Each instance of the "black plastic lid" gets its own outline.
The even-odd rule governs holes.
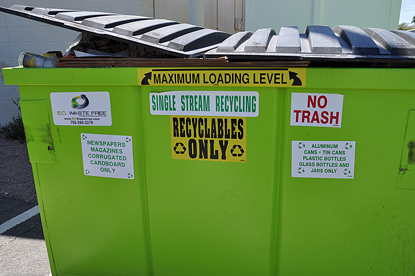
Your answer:
[[[391,31],[375,28],[367,28],[363,29],[353,26],[337,26],[332,29],[327,26],[319,26],[313,25],[307,27],[304,34],[301,35],[297,27],[282,27],[278,35],[274,29],[260,29],[255,32],[245,32],[234,34],[216,47],[205,54],[208,57],[215,57],[226,56],[230,59],[259,60],[297,60],[320,61],[342,61],[349,62],[353,61],[370,62],[415,62],[415,33],[404,31]]]

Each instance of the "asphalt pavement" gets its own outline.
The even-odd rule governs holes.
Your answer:
[[[51,273],[47,253],[40,217],[38,210],[38,206],[34,204],[6,197],[0,196],[0,276],[49,276]]]

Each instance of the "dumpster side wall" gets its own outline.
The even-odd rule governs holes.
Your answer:
[[[148,220],[144,187],[145,177],[141,158],[142,145],[138,137],[142,136],[139,129],[141,113],[140,108],[136,108],[139,96],[136,87],[129,86],[87,85],[53,85],[21,86],[22,110],[27,137],[28,150],[33,167],[42,220],[52,271],[57,275],[65,274],[70,275],[96,274],[105,275],[151,275],[151,258],[149,242]],[[83,171],[81,140],[81,133],[89,133],[105,135],[115,133],[134,137],[134,162],[136,175],[133,180],[123,180],[114,182],[114,178],[98,177],[88,177],[84,180],[85,175],[75,171]],[[96,91],[108,91],[111,96],[111,110],[125,115],[113,119],[111,128],[98,126],[94,128],[58,126],[54,124],[51,110],[50,93],[67,92]],[[40,110],[43,105],[47,107]],[[117,79],[123,79],[121,75]]]
[[[170,144],[170,116],[156,116],[150,114],[150,105],[144,105],[143,136],[146,151],[147,179],[152,249],[155,275],[272,275],[274,270],[277,195],[279,146],[281,118],[281,94],[274,88],[262,88],[260,92],[260,106],[269,104],[264,108],[260,107],[260,116],[246,119],[246,147],[245,151],[246,163],[221,162],[198,160],[172,160]],[[172,88],[142,86],[142,102],[148,101],[149,93],[169,91],[254,91],[253,87],[212,87],[180,86]],[[207,145],[211,145],[208,138],[194,137],[194,132],[191,136],[200,146],[200,141],[207,141]],[[209,147],[208,152],[221,149]],[[186,150],[192,145],[185,143]],[[198,155],[201,147],[196,146]]]
[[[413,69],[362,69],[308,68],[306,86],[296,88],[217,86],[138,86],[137,68],[87,69],[15,69],[2,69],[7,83],[20,84],[24,124],[29,131],[28,148],[33,166],[43,225],[52,268],[55,274],[81,275],[86,274],[116,275],[246,275],[409,275],[414,271],[415,229],[413,222],[413,186],[401,181],[414,179],[415,166],[412,157],[412,113],[415,108],[415,85],[411,80]],[[168,91],[256,91],[259,95],[259,116],[246,118],[246,135],[245,162],[222,162],[202,160],[179,160],[172,157],[171,117],[167,115],[150,115],[150,93]],[[125,135],[133,139],[134,179],[88,176],[83,167],[83,135]],[[112,126],[66,126],[54,125],[50,94],[73,92],[79,94],[106,90],[111,98]],[[346,178],[330,177],[326,171],[324,177],[297,177],[293,141],[317,144],[352,142],[355,164],[344,172],[353,171],[353,177]],[[290,124],[293,92],[305,95],[342,95],[342,126],[322,127]],[[57,80],[49,85],[40,71]],[[198,146],[204,144],[204,138],[198,137]],[[336,150],[341,158],[343,149]],[[194,127],[185,127],[187,133]]]
[[[401,160],[409,157],[403,156],[404,140],[408,122],[408,113],[414,109],[414,85],[409,82],[411,70],[384,70],[308,69],[307,81],[308,87],[301,89],[286,89],[283,95],[283,114],[290,115],[291,97],[292,92],[329,94],[336,93],[344,95],[342,125],[339,129],[312,127],[290,126],[288,117],[283,119],[282,144],[286,146],[282,153],[285,166],[282,170],[278,219],[278,262],[276,275],[300,275],[333,274],[335,270],[336,275],[408,275],[414,272],[413,260],[415,244],[413,238],[413,188],[400,188],[398,184],[401,177],[412,179],[411,169],[404,175],[400,174]],[[292,177],[291,159],[293,155],[290,141],[352,141],[356,141],[354,179],[333,179]]]

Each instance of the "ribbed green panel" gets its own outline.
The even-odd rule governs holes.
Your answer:
[[[27,130],[35,129],[35,138],[47,133],[53,142],[53,159],[44,142],[28,142],[30,158],[34,164],[35,178],[47,246],[54,275],[156,275],[160,276],[227,275],[255,276],[262,275],[412,275],[415,269],[414,214],[415,204],[408,144],[412,140],[415,97],[414,69],[359,69],[307,68],[307,86],[298,88],[163,86],[139,86],[136,68],[88,69],[15,69],[2,69],[7,84],[20,84],[23,117]],[[150,114],[149,92],[184,91],[257,91],[259,95],[259,116],[246,118],[246,163],[220,162],[172,159],[170,116]],[[354,179],[293,178],[291,174],[292,141],[356,141]],[[133,136],[134,180],[86,176],[83,172],[80,133]],[[108,91],[111,99],[112,126],[57,126],[53,124],[50,93]],[[291,93],[340,94],[344,96],[341,127],[290,126]],[[406,163],[408,169],[403,177],[401,169]]]

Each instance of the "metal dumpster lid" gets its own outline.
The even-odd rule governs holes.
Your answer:
[[[247,60],[251,59],[284,60],[333,61],[390,62],[415,62],[415,33],[404,31],[391,31],[375,28],[367,28],[363,29],[353,26],[347,26],[343,25],[332,28],[328,26],[313,25],[307,27],[304,34],[300,34],[298,27],[282,27],[278,35],[274,29],[269,28],[265,29],[260,29],[255,32],[242,32],[234,34],[218,45],[218,47],[207,52],[204,56],[211,57],[227,56],[230,59],[242,59]]]
[[[148,17],[101,12],[69,10],[65,9],[44,8],[20,5],[14,5],[9,8],[0,7],[0,11],[69,29],[77,31],[89,33],[94,35],[128,43],[151,49],[174,56],[181,57],[193,57],[201,55],[205,52],[213,48],[230,36],[230,34],[193,25],[162,19],[156,19]]]

